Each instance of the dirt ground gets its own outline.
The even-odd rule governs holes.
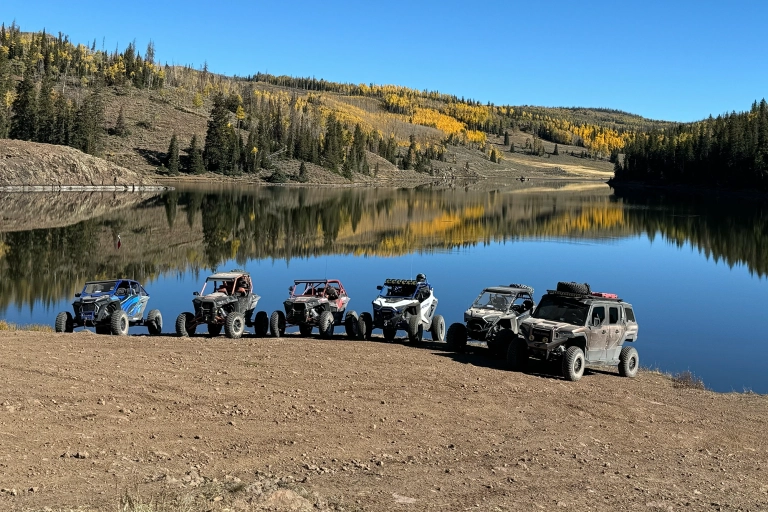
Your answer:
[[[85,332],[62,334],[17,331],[0,333],[3,357],[0,366],[0,510],[214,510],[606,510],[768,510],[768,396],[728,394],[676,387],[670,378],[647,370],[633,380],[619,377],[614,369],[588,372],[578,383],[564,381],[540,364],[527,374],[506,371],[481,348],[462,356],[444,351],[444,345],[349,341],[340,333],[331,341],[290,336],[280,339],[107,337]]]

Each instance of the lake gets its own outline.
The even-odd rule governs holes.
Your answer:
[[[97,193],[0,194],[0,318],[19,324],[40,323],[52,325],[57,312],[71,309],[72,298],[86,280],[129,276],[144,283],[151,296],[149,307],[161,309],[168,334],[178,314],[191,309],[191,298],[211,270],[245,269],[253,274],[255,291],[262,297],[257,308],[269,312],[281,308],[293,279],[339,278],[351,296],[350,309],[368,312],[384,278],[412,278],[424,272],[435,289],[446,324],[461,321],[463,312],[485,286],[523,282],[535,288],[536,301],[559,281],[589,282],[593,290],[616,293],[633,305],[641,328],[637,347],[642,366],[672,373],[690,371],[713,390],[768,393],[768,328],[761,327],[768,290],[768,211],[765,202],[713,197],[684,197],[671,193],[618,193],[602,182],[525,182],[438,185],[407,189],[381,188],[194,187],[183,184],[165,195]],[[143,335],[147,329],[138,327],[130,332]]]

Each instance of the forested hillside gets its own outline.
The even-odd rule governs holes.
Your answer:
[[[156,61],[154,44],[150,42],[142,53],[132,42],[123,51],[98,49],[95,40],[91,45],[72,42],[67,36],[24,32],[16,24],[0,26],[0,137],[66,145],[130,166],[137,154],[155,171],[165,175],[215,173],[233,176],[249,173],[274,182],[307,180],[308,169],[323,169],[348,181],[363,177],[375,183],[381,166],[435,175],[436,163],[450,161],[449,169],[469,170],[469,159],[457,161],[456,150],[498,166],[513,153],[542,157],[558,154],[558,145],[571,146],[570,154],[582,158],[615,160],[636,132],[662,128],[665,124],[622,112],[603,109],[555,108],[499,106],[437,92],[419,91],[393,85],[340,84],[312,78],[277,77],[260,73],[246,77],[226,77],[202,68],[163,65]],[[516,147],[509,135],[522,132],[526,135]],[[295,172],[285,173],[284,161],[297,162]],[[185,116],[173,123],[166,120],[178,114]],[[542,140],[556,145],[546,150]]]
[[[615,175],[617,181],[641,181],[757,190],[768,191],[768,106],[763,98],[759,103],[755,102],[748,112],[734,113],[694,123],[675,126],[662,131],[655,130],[635,135],[625,149],[626,154],[622,164],[617,162]]]

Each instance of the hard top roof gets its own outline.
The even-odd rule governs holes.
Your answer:
[[[244,271],[232,271],[228,272],[222,272],[213,274],[208,277],[207,280],[232,280],[244,275],[249,276],[249,273]]]
[[[522,288],[518,287],[504,286],[499,286],[487,287],[482,291],[486,292],[508,294],[516,294],[522,292],[528,293],[532,293],[532,289]]]
[[[88,284],[98,283],[113,282],[125,281],[138,283],[138,281],[132,279],[122,278],[109,278],[107,279],[102,279],[87,281],[85,282],[86,286]]]
[[[293,281],[295,284],[304,283],[324,283],[322,284],[331,283],[339,283],[340,281],[336,279],[298,279]]]

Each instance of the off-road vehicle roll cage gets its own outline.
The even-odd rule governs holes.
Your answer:
[[[638,326],[632,305],[612,293],[592,292],[587,283],[559,282],[556,290],[548,290],[539,303],[531,317],[521,323],[518,338],[510,331],[504,335],[511,341],[507,353],[507,361],[513,369],[524,369],[530,356],[544,360],[561,359],[563,374],[569,381],[581,379],[585,366],[618,365],[621,376],[634,377],[638,370],[639,358],[636,348],[624,344],[635,342],[638,336]]]
[[[55,323],[55,332],[71,332],[77,327],[94,327],[98,334],[127,335],[130,326],[146,325],[151,336],[162,332],[162,316],[159,310],[153,308],[144,319],[143,314],[150,297],[142,285],[135,280],[127,279],[107,279],[86,282],[81,292],[75,294],[75,300],[72,304],[74,313],[62,312],[57,315]]]
[[[335,326],[341,325],[347,321],[354,322],[356,330],[358,321],[357,314],[353,311],[347,312],[347,320],[343,317],[350,299],[341,281],[337,279],[305,279],[303,280],[294,280],[294,284],[289,287],[289,297],[283,303],[284,311],[277,310],[273,312],[270,318],[270,332],[272,336],[279,337],[283,335],[288,325],[298,325],[302,337],[311,335],[313,328],[317,326],[321,337],[332,337]]]
[[[223,327],[228,338],[240,338],[247,327],[254,327],[256,336],[266,336],[269,320],[265,311],[259,311],[253,318],[254,310],[261,296],[254,293],[250,274],[240,268],[227,272],[214,273],[206,279],[200,291],[193,292],[194,297],[193,302],[194,312],[183,312],[176,319],[176,333],[180,336],[189,336],[195,334],[198,325],[207,324],[209,336],[218,336]],[[211,289],[207,291],[210,283]]]
[[[464,313],[464,323],[454,323],[449,327],[446,339],[450,348],[457,351],[463,351],[466,347],[468,339],[484,342],[495,355],[506,354],[506,345],[500,344],[496,338],[499,332],[504,329],[510,330],[516,335],[519,331],[519,325],[522,321],[530,316],[534,306],[533,295],[534,291],[532,287],[514,283],[507,286],[502,285],[484,288],[469,308]]]
[[[434,290],[427,280],[425,275],[419,274],[416,279],[386,279],[383,285],[376,286],[380,293],[377,298],[372,301],[373,315],[366,313],[361,314],[360,328],[365,330],[365,336],[369,339],[374,328],[382,328],[385,340],[390,341],[394,340],[397,330],[406,330],[410,341],[415,342],[421,341],[424,330],[430,330],[433,341],[443,341],[445,336],[445,325],[443,316],[434,314],[439,300],[434,295]]]

